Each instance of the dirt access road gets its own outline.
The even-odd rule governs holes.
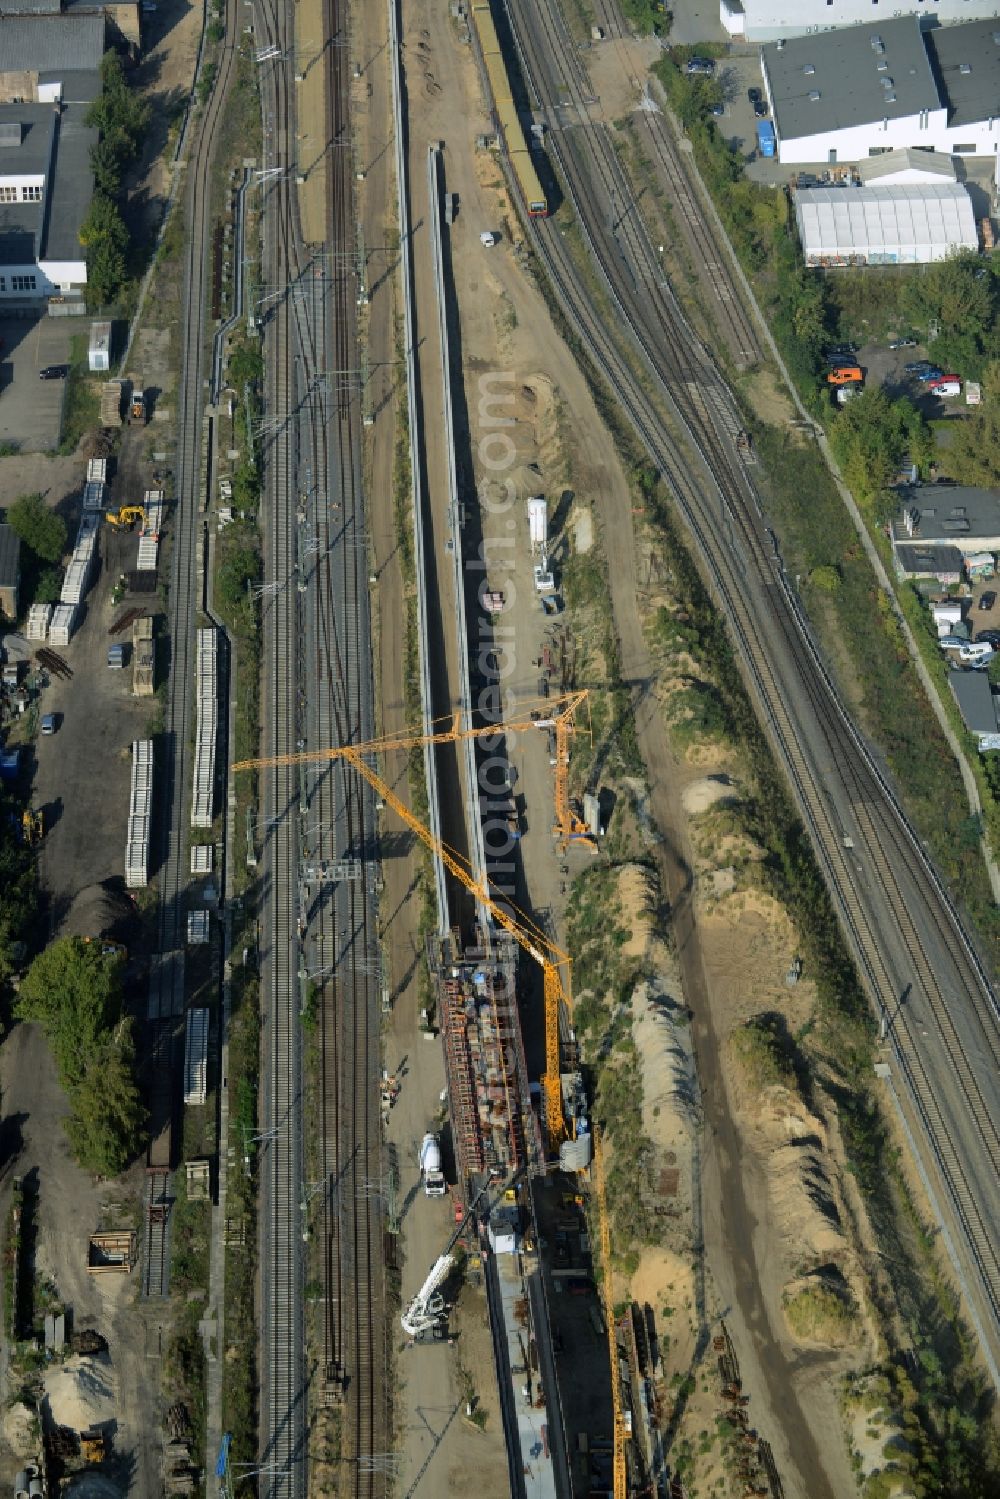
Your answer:
[[[638,605],[634,502],[609,437],[602,427],[586,384],[553,328],[542,299],[520,267],[508,237],[518,231],[506,210],[499,172],[489,157],[476,157],[471,140],[487,124],[468,50],[460,47],[448,15],[418,2],[407,10],[421,39],[420,62],[425,79],[449,79],[448,89],[411,90],[412,139],[444,139],[448,190],[459,192],[459,220],[454,233],[456,290],[460,305],[463,366],[470,391],[482,371],[512,371],[519,386],[541,371],[557,391],[569,433],[577,502],[592,506],[596,532],[607,564],[623,679],[634,685],[639,742],[651,784],[651,812],[663,838],[657,850],[664,883],[676,911],[676,937],[682,954],[686,1003],[696,1014],[695,1035],[700,1076],[706,1100],[705,1252],[714,1302],[724,1307],[748,1387],[753,1391],[755,1422],[772,1443],[788,1495],[833,1495],[849,1480],[838,1425],[812,1371],[823,1363],[792,1348],[761,1288],[769,1251],[765,1227],[780,1235],[780,1225],[770,1225],[741,1170],[744,1146],[728,1114],[719,1044],[713,1025],[713,995],[701,949],[701,934],[688,893],[690,858],[679,788],[682,777],[670,749],[665,725],[651,686],[654,676]],[[524,847],[533,902],[558,916],[562,892],[544,858],[532,859]],[[478,249],[478,230],[483,226],[506,229],[505,243],[486,260]],[[543,815],[540,795],[530,820]]]

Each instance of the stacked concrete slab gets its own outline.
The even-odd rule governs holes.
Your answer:
[[[154,776],[153,740],[133,741],[129,816],[127,837],[125,877],[127,888],[143,888],[148,883]]]
[[[83,509],[85,513],[104,511],[107,501],[107,458],[89,459],[83,494]]]
[[[191,827],[198,829],[211,828],[213,820],[214,796],[214,775],[217,733],[217,635],[214,629],[198,629],[196,643],[196,729],[191,816]]]
[[[163,490],[146,490],[144,498],[145,521],[140,535],[137,568],[141,571],[155,571],[157,564],[158,546],[162,522],[163,504]]]
[[[207,1097],[207,1069],[209,1026],[209,1010],[205,1008],[192,1008],[187,1011],[184,1077],[184,1101],[186,1105],[204,1105]]]
[[[91,510],[85,511],[82,517],[73,553],[64,578],[60,598],[61,603],[77,606],[81,603],[88,587],[97,549],[97,541],[100,525],[100,515]]]
[[[49,641],[54,645],[68,645],[76,627],[78,608],[77,604],[67,603],[60,603],[53,610],[49,628]]]
[[[52,605],[36,603],[30,606],[26,628],[26,636],[28,640],[37,641],[45,641],[47,638],[53,611]]]

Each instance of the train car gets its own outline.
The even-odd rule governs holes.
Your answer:
[[[526,148],[509,152],[511,163],[528,212],[532,217],[544,217],[548,215],[548,205],[530,153]]]
[[[489,5],[473,7],[473,11],[480,48],[484,58],[492,54],[500,54],[501,50],[491,10]]]
[[[498,103],[494,110],[495,119],[500,130],[505,148],[511,153],[524,148],[525,143],[524,136],[517,110],[512,101]]]
[[[497,110],[501,105],[513,103],[507,71],[502,54],[486,54],[484,58],[491,96],[491,102]]]

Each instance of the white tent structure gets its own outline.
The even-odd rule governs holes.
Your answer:
[[[970,198],[964,186],[958,182],[932,185],[803,188],[795,196],[797,224],[806,264],[811,267],[927,263],[943,259],[958,248],[978,249],[978,237]]]

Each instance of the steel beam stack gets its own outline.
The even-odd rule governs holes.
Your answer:
[[[191,813],[191,827],[197,829],[210,829],[213,821],[215,764],[217,731],[217,633],[212,627],[197,630],[196,659],[196,732]]]
[[[126,884],[128,888],[144,888],[149,881],[149,856],[154,774],[153,740],[133,741],[130,800],[126,852]]]

